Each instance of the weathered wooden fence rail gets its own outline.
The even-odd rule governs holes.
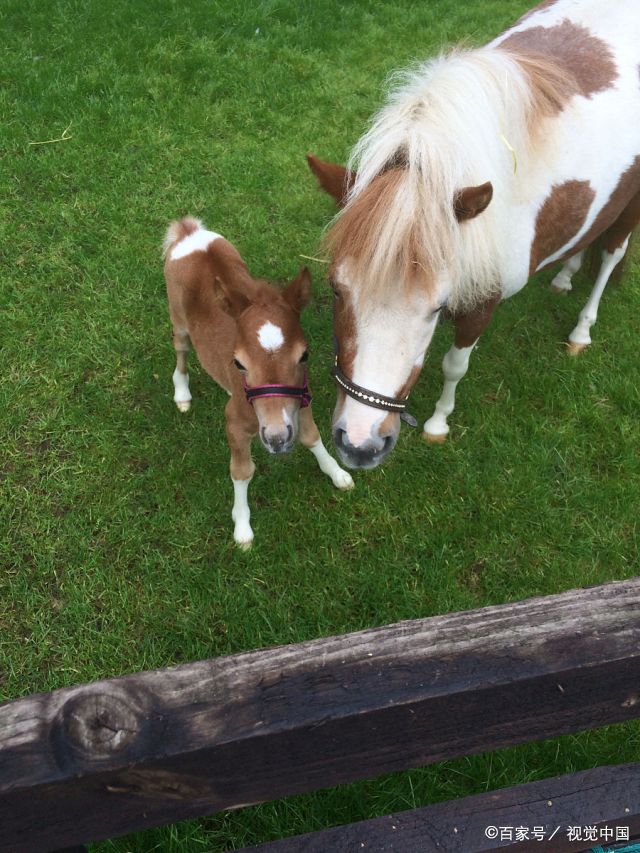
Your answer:
[[[640,578],[544,598],[408,622],[302,644],[257,651],[60,690],[0,705],[0,851],[48,851],[188,818],[455,757],[640,717]],[[555,784],[560,804],[550,817],[557,820],[563,805],[578,808],[577,792],[585,788],[579,774],[458,802],[447,818],[446,803],[397,817],[408,828],[405,845],[355,848],[374,850],[492,850],[507,844],[478,839],[486,846],[472,846],[468,832],[494,808],[518,809]],[[601,767],[586,785],[588,793],[619,777],[625,801],[585,794],[581,806],[583,822],[622,822],[640,832],[639,766],[628,765],[615,771]],[[261,847],[265,850],[354,850],[345,832],[382,834],[387,819],[335,830],[329,847],[311,836]],[[436,821],[440,828],[413,848],[409,841]],[[443,843],[450,825],[449,846]]]

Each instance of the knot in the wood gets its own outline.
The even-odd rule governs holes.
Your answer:
[[[138,715],[120,697],[107,694],[89,694],[70,701],[73,707],[65,709],[66,734],[70,741],[76,748],[95,755],[112,753],[125,747],[138,733]]]
[[[70,698],[59,711],[52,729],[52,744],[60,766],[95,764],[110,764],[112,759],[125,758],[131,760],[142,751],[149,737],[151,726],[144,694],[115,689],[111,686],[103,690],[92,688]]]

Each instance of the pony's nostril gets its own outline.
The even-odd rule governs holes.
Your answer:
[[[291,442],[293,434],[293,430],[291,425],[287,425],[287,443]]]
[[[341,428],[337,428],[334,432],[334,443],[338,449],[345,449],[345,430]]]

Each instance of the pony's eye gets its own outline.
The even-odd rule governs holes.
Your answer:
[[[309,355],[309,351],[305,350],[299,360],[299,363],[304,363],[308,361]]]
[[[238,359],[234,358],[233,361],[234,364],[238,370],[245,371],[246,369],[245,367]]]

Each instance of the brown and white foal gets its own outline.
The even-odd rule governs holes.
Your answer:
[[[340,468],[324,447],[311,412],[306,366],[308,351],[299,316],[311,296],[311,277],[306,267],[280,292],[264,281],[254,279],[235,247],[218,234],[205,229],[199,219],[185,218],[170,225],[164,241],[165,275],[177,362],[173,377],[175,403],[180,411],[187,412],[191,404],[187,366],[187,354],[193,346],[204,369],[231,396],[225,408],[227,437],[231,453],[230,471],[235,497],[232,512],[235,542],[244,549],[250,547],[253,539],[247,493],[255,468],[249,447],[256,434],[270,453],[289,452],[297,439],[314,454],[321,470],[329,476],[336,487],[347,490],[353,487],[352,477]]]

